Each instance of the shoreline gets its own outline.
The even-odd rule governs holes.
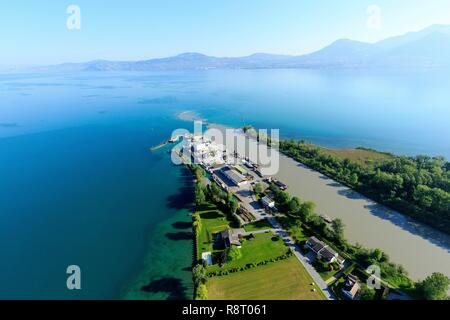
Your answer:
[[[450,271],[446,266],[450,265],[450,237],[444,233],[414,219],[389,208],[369,198],[323,174],[285,155],[280,152],[280,171],[273,176],[290,186],[288,190],[292,196],[297,196],[306,201],[314,201],[317,205],[316,213],[328,215],[333,218],[340,218],[346,226],[344,230],[345,236],[352,244],[358,243],[371,249],[380,248],[388,254],[393,262],[398,263],[404,266],[413,280],[423,279],[434,272],[441,272],[450,277]],[[230,129],[239,129],[216,123],[210,123],[207,127],[221,130]]]
[[[171,213],[149,228],[145,238],[146,248],[139,266],[129,277],[126,283],[122,284],[117,299],[122,300],[190,300],[193,295],[193,286],[191,274],[192,264],[192,249],[193,241],[190,235],[194,199],[193,194],[185,195],[193,190],[193,178],[189,169],[185,167],[179,167],[172,164],[170,169],[178,171],[173,174],[178,181],[176,189],[169,196],[184,197],[183,206],[169,208]],[[164,157],[169,157],[165,160],[170,161],[170,156],[164,151]]]
[[[446,266],[450,265],[450,238],[441,232],[402,214],[386,207],[372,200],[328,177],[285,155],[281,155],[280,164],[280,171],[275,177],[290,185],[289,192],[305,200],[314,201],[317,205],[316,213],[328,215],[333,218],[340,218],[345,224],[344,235],[352,243],[357,243],[369,248],[380,248],[390,256],[393,262],[403,264],[413,280],[423,279],[433,272],[439,271],[450,277],[450,271]]]

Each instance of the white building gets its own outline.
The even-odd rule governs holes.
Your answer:
[[[203,252],[202,255],[202,261],[204,261],[205,262],[207,266],[211,266],[212,264],[212,253],[210,252]]]
[[[203,165],[204,167],[208,167],[216,165],[224,164],[223,154],[224,146],[213,142],[204,137],[194,136],[191,141],[185,144],[184,148],[190,150],[191,154],[194,159],[195,163]]]
[[[234,184],[239,187],[240,187],[247,184],[249,182],[241,174],[234,170],[228,168],[222,171],[225,176]]]
[[[270,198],[266,196],[261,199],[263,205],[266,207],[270,208],[274,208],[275,206],[275,201]]]

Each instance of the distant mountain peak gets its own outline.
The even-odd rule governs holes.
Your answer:
[[[450,25],[436,24],[419,31],[408,33],[404,35],[389,38],[373,44],[349,39],[339,39],[322,49],[312,53],[301,56],[295,56],[263,53],[259,52],[243,57],[214,57],[196,52],[187,52],[171,57],[141,61],[117,61],[97,60],[86,63],[69,63],[37,69],[48,71],[105,71],[116,70],[131,71],[209,69],[220,68],[225,69],[254,68],[336,68],[411,67],[450,67]]]
[[[433,31],[435,32],[450,33],[450,25],[442,24],[434,24],[424,29],[425,30]]]
[[[206,55],[201,53],[193,52],[187,52],[176,55],[175,57],[182,58],[202,58],[209,57]]]

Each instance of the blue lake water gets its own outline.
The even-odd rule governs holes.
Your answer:
[[[166,148],[153,153],[146,148],[165,140],[175,128],[192,129],[190,123],[177,119],[176,114],[190,109],[212,122],[238,126],[250,123],[262,128],[279,128],[281,136],[303,138],[325,146],[336,147],[364,146],[404,154],[425,154],[450,156],[450,76],[434,71],[409,72],[403,71],[376,72],[284,70],[211,70],[185,72],[40,74],[0,75],[0,298],[106,298],[170,299],[191,298],[192,286],[189,269],[192,258],[192,246],[188,225],[192,191],[189,175],[183,168],[172,166]],[[82,291],[66,290],[66,266],[78,264],[82,271]]]

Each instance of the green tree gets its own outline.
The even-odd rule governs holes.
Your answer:
[[[201,284],[197,287],[196,294],[196,300],[207,300],[208,298],[208,292],[207,288],[205,284]]]
[[[227,251],[227,256],[230,261],[234,261],[240,259],[242,256],[241,250],[237,247],[235,246],[231,246]]]
[[[213,183],[209,185],[210,197],[211,195],[211,200],[216,203],[220,202],[222,199],[223,193],[221,189],[214,183]]]
[[[301,205],[301,202],[299,198],[294,196],[289,202],[288,207],[288,212],[292,214],[293,214],[297,213],[300,209]]]
[[[344,238],[344,224],[341,219],[334,219],[332,222],[331,227],[333,232],[333,236],[337,241],[341,242]]]
[[[230,211],[234,215],[239,207],[239,202],[235,199],[233,198],[229,205]]]
[[[233,194],[230,192],[229,191],[226,195],[226,199],[225,199],[228,206],[230,206],[231,203],[234,199]]]
[[[205,268],[202,264],[198,264],[192,269],[193,280],[196,285],[199,285],[206,282],[206,272]]]
[[[259,182],[255,184],[253,189],[255,193],[255,194],[259,196],[260,195],[264,192],[264,187],[262,183]]]
[[[450,174],[450,164],[444,157],[432,157],[421,155],[415,157],[399,156],[378,152],[374,150],[364,149],[375,156],[368,154],[368,158],[363,161],[356,161],[349,159],[344,159],[326,154],[324,150],[306,142],[291,140],[284,140],[279,142],[280,150],[285,154],[306,165],[341,181],[345,181],[366,195],[403,213],[412,216],[422,222],[427,223],[446,233],[450,233]],[[281,211],[287,207],[279,207]]]
[[[442,273],[434,273],[430,276],[429,276],[424,280],[418,284],[418,288],[426,300],[444,300],[448,299],[447,293],[449,288],[450,283],[450,279]]]
[[[197,166],[194,167],[194,172],[196,180],[199,183],[203,183],[203,180],[205,175],[204,171],[201,167]]]
[[[193,230],[195,235],[198,235],[200,232],[202,227],[201,220],[195,220],[193,223]]]
[[[202,204],[206,201],[206,197],[202,186],[201,185],[197,183],[195,187],[195,202],[197,206]]]
[[[280,191],[277,195],[278,201],[281,205],[282,206],[284,206],[288,203],[289,199],[290,198],[288,193],[284,191]]]
[[[302,220],[306,222],[310,222],[312,219],[314,215],[315,207],[316,207],[315,203],[310,201],[305,201],[307,202],[302,203],[299,210],[299,213],[302,218]]]
[[[365,284],[362,284],[361,287],[360,294],[359,292],[360,298],[360,300],[373,300],[375,299],[375,295],[376,293],[374,289],[370,288]]]
[[[356,186],[358,183],[358,175],[356,173],[352,173],[350,177],[350,184],[354,186]]]

